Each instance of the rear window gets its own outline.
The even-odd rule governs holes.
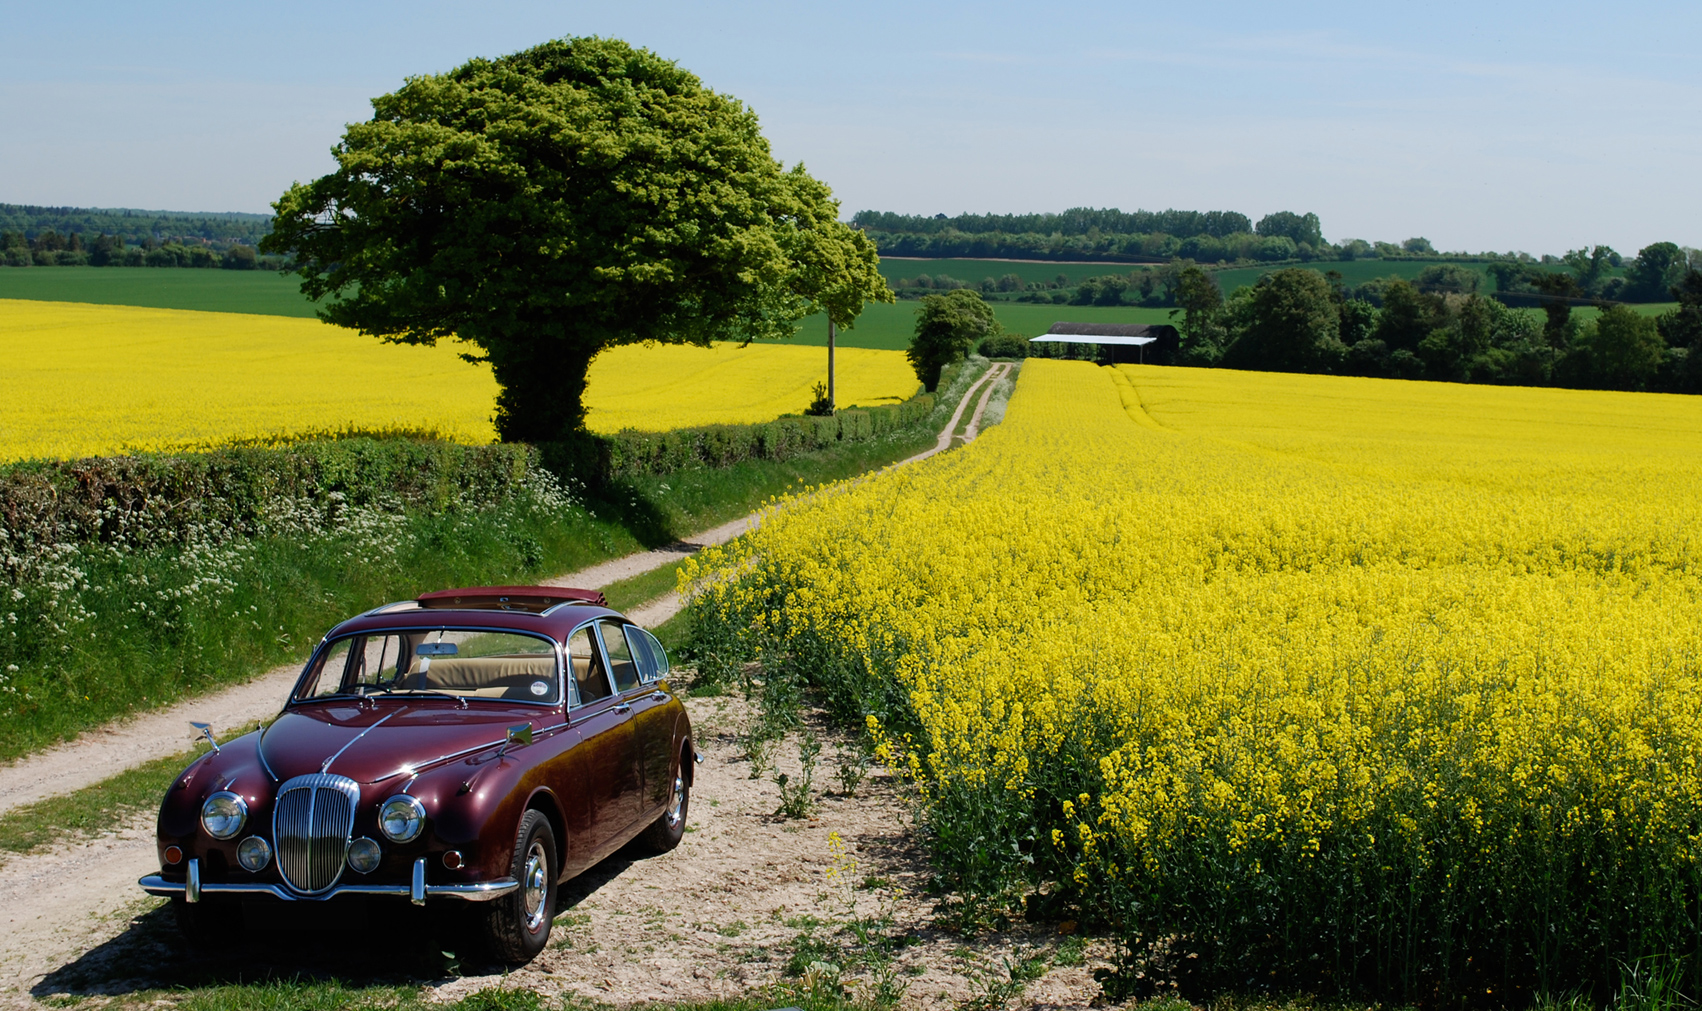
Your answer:
[[[295,698],[301,700],[352,695],[441,695],[553,704],[560,700],[560,672],[555,645],[547,638],[509,631],[443,628],[368,633],[339,637],[320,651]]]

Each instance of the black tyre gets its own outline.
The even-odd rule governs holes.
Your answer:
[[[559,869],[553,829],[542,811],[528,810],[519,822],[510,875],[521,884],[513,892],[482,904],[483,932],[485,944],[494,958],[513,965],[528,962],[544,949],[555,913],[556,885]]]
[[[239,944],[242,939],[244,924],[240,906],[233,902],[204,899],[192,904],[180,897],[171,899],[174,916],[180,931],[191,949],[208,950],[224,950]]]
[[[637,837],[636,842],[639,848],[648,853],[657,854],[665,853],[677,847],[683,837],[689,809],[689,789],[683,760],[672,769],[673,780],[667,803],[661,815]]]

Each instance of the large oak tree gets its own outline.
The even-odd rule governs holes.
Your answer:
[[[453,337],[478,349],[464,358],[489,362],[500,389],[495,425],[504,441],[552,441],[582,430],[587,368],[607,346],[637,342],[692,343],[789,335],[804,314],[825,311],[838,326],[850,326],[866,299],[890,300],[871,241],[841,222],[830,190],[799,166],[787,171],[774,159],[753,112],[668,60],[615,39],[568,38],[494,60],[476,59],[446,74],[411,78],[396,92],[376,98],[371,120],[351,125],[333,151],[339,169],[309,184],[294,184],[275,204],[276,222],[262,249],[293,255],[304,294],[325,301],[321,318],[396,343],[430,344]]]

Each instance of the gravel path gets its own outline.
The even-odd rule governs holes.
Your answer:
[[[275,668],[239,685],[86,731],[75,740],[32,754],[0,768],[0,811],[89,786],[142,763],[188,750],[195,737],[189,721],[207,722],[221,731],[274,717],[301,668],[297,663]],[[730,541],[753,527],[761,514],[751,514],[672,545],[619,558],[545,581],[544,585],[569,586],[594,589],[670,564],[705,547]],[[1005,363],[992,368],[966,392],[935,447],[902,463],[924,459],[948,447],[964,413],[979,393],[982,410],[995,381],[1014,367]],[[628,616],[642,626],[655,627],[677,614],[683,605],[675,592],[670,594],[632,610]],[[976,410],[966,439],[973,439],[982,411]]]

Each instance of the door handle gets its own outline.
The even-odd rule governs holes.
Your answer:
[[[629,713],[631,710],[631,705],[623,703],[612,707],[612,711],[616,713],[623,714]]]
[[[669,698],[666,692],[659,691],[654,691],[649,697],[652,702],[666,702]]]

